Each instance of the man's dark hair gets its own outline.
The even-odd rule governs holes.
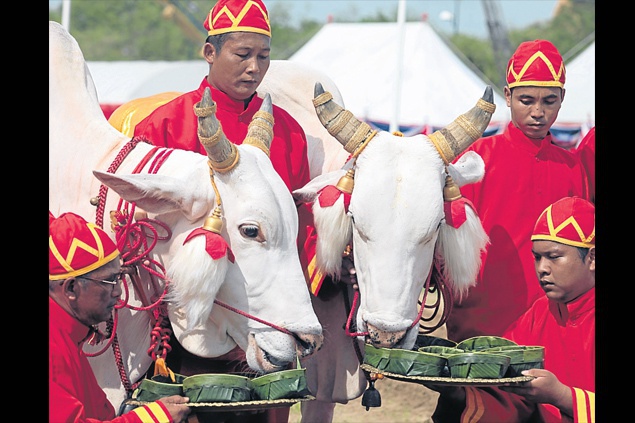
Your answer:
[[[587,255],[589,251],[589,248],[579,247],[575,247],[578,251],[579,255],[582,260],[584,260]]]
[[[213,45],[217,53],[219,54],[223,45],[228,37],[232,34],[230,33],[222,33],[224,34],[213,35],[209,35],[206,40],[206,43],[209,43]]]

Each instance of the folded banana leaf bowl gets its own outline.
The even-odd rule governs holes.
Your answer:
[[[188,397],[190,404],[196,405],[209,404],[220,405],[260,403],[272,404],[301,399],[306,400],[314,399],[308,387],[304,368],[296,368],[267,374],[255,377],[247,374],[226,374],[214,373],[186,376],[175,374],[175,380],[162,376],[155,376],[150,379],[144,379],[132,395],[133,403],[155,401],[163,397],[173,395],[180,395]]]
[[[150,402],[155,401],[163,397],[174,395],[183,395],[183,386],[182,384],[185,376],[178,374],[174,374],[175,380],[173,381],[167,376],[156,375],[149,379],[143,379],[138,388],[134,391],[133,398],[139,401],[145,401]]]
[[[365,345],[364,364],[378,372],[384,372],[389,375],[412,377],[417,379],[436,378],[467,379],[494,379],[499,380],[521,376],[522,371],[531,368],[544,368],[544,347],[519,345],[512,341],[501,337],[491,336],[477,336],[458,343],[453,341],[420,334],[412,350],[381,348],[377,348],[369,344]]]
[[[185,378],[183,382],[183,394],[190,398],[190,402],[194,403],[239,402],[264,400],[268,401],[273,400],[296,398],[303,398],[311,394],[308,388],[304,368],[279,371],[252,378],[246,376],[229,374],[201,374]]]

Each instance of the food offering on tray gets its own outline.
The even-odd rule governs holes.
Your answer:
[[[183,395],[183,380],[185,376],[178,374],[174,374],[175,379],[173,380],[168,376],[156,375],[149,379],[147,378],[142,380],[138,388],[133,393],[132,398],[142,401],[152,402],[164,397],[174,395]]]
[[[305,370],[304,368],[297,368],[266,374],[252,379],[251,383],[254,399],[275,400],[285,398],[301,398],[311,394],[307,385]]]
[[[458,354],[465,353],[465,351],[454,347],[441,346],[437,345],[431,345],[418,348],[418,351],[422,353],[435,354],[439,355],[445,359],[443,368],[441,371],[439,376],[446,377],[450,377],[450,373],[447,358],[452,355]]]
[[[477,378],[492,379],[503,378],[509,368],[510,362],[510,357],[500,354],[489,354],[484,352],[476,351],[452,355],[447,358],[448,362],[448,366],[451,378],[469,378],[473,379]]]
[[[186,377],[183,381],[183,394],[188,397],[192,403],[202,402],[208,403],[223,402],[242,402],[252,400],[251,383],[249,377],[233,374],[211,374],[202,374]]]
[[[510,345],[518,345],[515,342],[502,337],[494,336],[477,336],[468,338],[460,342],[455,347],[461,349],[468,351],[476,351],[485,349],[490,348],[503,346]]]
[[[520,376],[522,371],[534,368],[544,369],[544,346],[507,345],[506,346],[502,346],[483,349],[482,352],[505,355],[510,357],[510,364],[507,372],[505,376],[510,377]]]
[[[521,374],[522,370],[533,368],[544,368],[544,347],[519,345],[511,340],[496,336],[479,336],[470,338],[458,343],[446,339],[425,335],[419,335],[412,350],[379,348],[366,344],[364,360],[362,366],[365,370],[386,375],[401,380],[423,383],[428,382],[446,384],[462,384],[471,385],[480,384],[489,385],[517,383],[533,379]]]
[[[364,363],[368,364],[376,369],[385,371],[391,373],[410,376],[440,376],[447,373],[447,358],[441,354],[434,350],[420,352],[419,348],[452,348],[450,347],[444,347],[438,342],[428,337],[423,343],[420,335],[412,350],[408,350],[396,348],[377,348],[369,344],[365,345]],[[444,345],[456,345],[450,341]]]

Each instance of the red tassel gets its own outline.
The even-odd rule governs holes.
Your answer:
[[[349,204],[350,204],[351,194],[342,191],[334,185],[328,185],[320,190],[318,193],[319,195],[319,202],[320,206],[324,208],[333,206],[340,196],[343,195],[344,201],[344,206],[345,212],[348,212]]]
[[[444,209],[446,224],[453,227],[453,228],[458,229],[467,219],[466,211],[466,207],[471,207],[475,214],[476,213],[475,209],[472,203],[468,199],[464,197],[459,198],[454,200],[448,201],[444,201]]]
[[[205,236],[206,240],[206,252],[215,260],[219,259],[227,255],[230,262],[234,263],[234,256],[229,246],[222,236],[209,230],[200,227],[192,231],[185,240],[183,244],[187,243],[191,239],[199,235]]]

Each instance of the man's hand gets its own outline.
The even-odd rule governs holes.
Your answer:
[[[182,422],[186,422],[188,417],[191,412],[191,408],[184,404],[189,403],[189,398],[178,395],[167,396],[159,400],[164,404],[174,421],[179,423]]]
[[[503,386],[499,389],[522,396],[528,400],[537,403],[542,403],[554,405],[564,413],[568,415],[572,415],[573,400],[570,388],[559,381],[557,377],[550,371],[543,369],[530,369],[522,372],[523,375],[536,377],[535,379],[512,386]]]

